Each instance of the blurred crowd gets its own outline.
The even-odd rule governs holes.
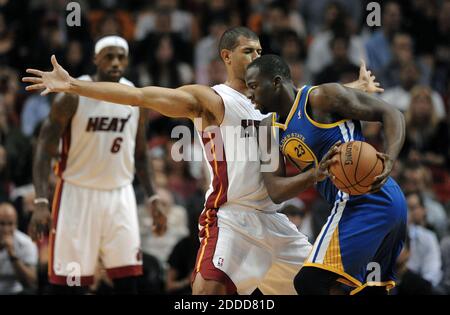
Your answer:
[[[392,174],[401,185],[407,197],[409,229],[406,245],[398,260],[399,284],[394,294],[450,294],[450,59],[450,0],[413,0],[381,1],[381,27],[368,27],[366,5],[372,1],[358,0],[249,0],[245,1],[229,0],[117,0],[77,1],[81,6],[81,25],[70,27],[66,22],[68,0],[0,0],[0,203],[0,294],[20,293],[45,293],[47,289],[46,268],[48,256],[45,240],[35,246],[26,236],[28,223],[33,210],[32,162],[35,145],[41,123],[48,113],[53,97],[25,92],[20,79],[26,68],[50,69],[50,55],[54,54],[73,77],[95,72],[92,62],[94,42],[104,35],[120,34],[130,43],[130,63],[126,76],[138,86],[154,85],[175,88],[185,84],[198,83],[212,86],[225,81],[225,68],[217,54],[217,43],[222,33],[230,26],[246,25],[259,35],[263,52],[281,55],[289,64],[295,85],[335,82],[346,83],[358,79],[360,59],[364,59],[386,91],[378,96],[404,113],[406,121],[406,141]],[[175,140],[170,136],[173,126],[184,125],[193,130],[190,121],[169,119],[155,112],[149,112],[147,134],[149,159],[153,169],[155,183],[169,213],[167,234],[161,236],[151,235],[151,219],[144,206],[139,210],[145,275],[140,283],[140,292],[157,294],[172,293],[189,294],[189,276],[194,266],[197,247],[197,220],[202,208],[209,179],[202,162],[173,161],[170,154]],[[329,207],[312,188],[282,205],[282,210],[313,243],[329,213]],[[8,238],[11,233],[20,233],[21,250],[16,253],[37,270],[36,278],[16,279],[17,271],[7,263]],[[383,150],[383,137],[379,123],[364,123],[364,133],[368,141],[379,150]],[[100,265],[96,283],[91,289],[94,294],[109,294],[112,285]],[[139,203],[143,204],[143,193],[136,181],[135,186]],[[193,142],[192,151],[202,150]],[[295,174],[295,168],[288,166],[290,174]]]

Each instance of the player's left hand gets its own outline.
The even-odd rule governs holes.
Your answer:
[[[380,83],[376,81],[376,77],[370,72],[372,71],[367,70],[364,60],[361,60],[360,70],[359,74],[359,78],[358,81],[359,81],[363,90],[368,93],[379,93],[384,92],[384,89],[380,87]]]
[[[44,96],[52,92],[68,92],[70,89],[70,83],[73,78],[69,74],[57,61],[55,55],[51,55],[51,62],[53,66],[53,71],[43,71],[36,69],[27,69],[26,71],[27,73],[35,75],[34,77],[24,77],[22,80],[23,82],[32,83],[26,87],[26,91],[43,90],[40,94]]]
[[[149,207],[150,213],[152,217],[153,222],[152,231],[155,235],[160,236],[164,234],[167,230],[167,214],[168,210],[166,205],[164,203],[160,198],[156,196],[156,198],[152,197],[150,201],[148,202],[147,206]]]
[[[323,157],[318,166],[314,171],[315,173],[315,181],[318,182],[323,181],[326,177],[330,175],[329,171],[329,167],[333,164],[337,162],[337,160],[332,158],[339,152],[339,148],[341,144],[340,140],[335,143]]]
[[[388,179],[393,167],[394,161],[388,154],[377,152],[377,156],[382,160],[384,166],[383,171],[379,176],[375,177],[371,189],[368,193],[373,193],[379,191],[384,184],[385,184]]]

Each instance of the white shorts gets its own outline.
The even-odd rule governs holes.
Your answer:
[[[307,237],[299,232],[294,224],[290,222],[284,214],[278,213],[266,213],[255,210],[218,210],[211,209],[203,211],[200,217],[200,232],[201,242],[194,271],[194,279],[197,272],[205,279],[218,281],[226,285],[228,293],[250,294],[258,287],[263,294],[282,295],[297,294],[293,284],[293,280],[311,251],[312,245],[308,242]]]
[[[73,282],[80,278],[78,285],[86,286],[92,284],[97,264],[100,258],[109,276],[114,279],[142,274],[142,261],[140,247],[140,238],[137,214],[137,209],[134,191],[132,184],[112,190],[96,190],[73,185],[62,180],[58,180],[52,206],[52,229],[50,235],[49,281],[54,284],[65,285],[71,285],[68,281]]]

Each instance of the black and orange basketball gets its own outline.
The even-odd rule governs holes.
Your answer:
[[[334,177],[333,182],[338,189],[351,195],[361,195],[367,193],[370,189],[375,177],[381,174],[383,170],[383,162],[377,155],[376,149],[366,142],[356,141],[351,141],[340,145],[338,153],[332,158],[338,161],[330,166],[329,171]]]

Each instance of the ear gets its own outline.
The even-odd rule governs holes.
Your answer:
[[[280,88],[282,84],[282,80],[283,81],[280,75],[276,75],[273,79],[273,84],[275,88]]]
[[[231,51],[227,49],[223,49],[220,51],[220,55],[225,64],[230,64],[231,62]]]

